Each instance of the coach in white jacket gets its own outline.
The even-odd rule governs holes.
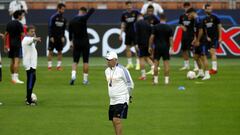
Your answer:
[[[109,114],[109,120],[111,120],[113,124],[115,131],[116,135],[122,135],[122,130],[121,119],[125,119],[127,118],[128,104],[130,99],[131,102],[131,92],[134,87],[134,83],[133,82],[130,74],[128,70],[123,66],[119,64],[118,63],[118,57],[116,53],[114,52],[108,52],[105,58],[106,58],[108,67],[105,71],[106,78],[108,83],[108,91],[110,99]]]
[[[40,43],[41,39],[40,37],[36,37],[35,31],[35,27],[33,26],[29,26],[27,29],[27,35],[23,38],[22,42],[23,56],[23,64],[26,70],[27,74],[27,92],[26,99],[27,97],[26,104],[27,105],[36,105],[36,103],[32,101],[31,97],[34,85],[36,80],[36,76],[37,60],[37,51],[35,47],[37,42],[39,41]]]

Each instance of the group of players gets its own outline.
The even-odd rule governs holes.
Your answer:
[[[157,3],[148,3],[143,6],[141,13],[133,9],[133,3],[129,1],[126,4],[127,10],[121,15],[121,32],[119,38],[121,42],[123,38],[123,32],[125,32],[125,37],[126,51],[128,62],[126,68],[133,68],[132,59],[131,57],[132,53],[130,49],[134,46],[137,53],[137,70],[141,69],[141,73],[140,80],[146,80],[145,61],[151,66],[150,74],[153,74],[153,84],[158,84],[159,60],[163,59],[164,68],[165,84],[169,84],[169,64],[171,49],[173,42],[173,29],[166,23],[167,19],[163,12],[162,8],[155,4]],[[202,18],[198,18],[196,11],[191,6],[189,2],[185,2],[184,5],[185,12],[179,19],[179,26],[183,29],[182,48],[182,52],[184,60],[184,66],[181,70],[189,70],[189,52],[191,51],[194,55],[194,59],[196,62],[198,73],[197,77],[203,77],[203,80],[210,79],[210,74],[217,73],[216,49],[221,41],[221,26],[220,19],[211,13],[212,9],[211,5],[207,4],[204,5],[206,16]],[[87,21],[94,12],[93,8],[88,11],[85,7],[81,7],[79,12],[69,23],[69,38],[73,52],[73,62],[71,76],[70,85],[74,85],[76,78],[77,67],[81,54],[83,58],[83,84],[88,84],[88,70],[89,52],[90,46],[87,31]],[[33,41],[27,44],[33,43],[36,44],[36,42],[42,40],[35,35],[35,30],[34,26],[26,27],[19,22],[23,16],[23,12],[17,11],[12,15],[15,19],[7,24],[5,39],[7,45],[4,50],[9,53],[9,57],[12,58],[10,69],[11,69],[13,83],[24,83],[18,77],[18,71],[20,60],[22,53],[20,44],[21,44],[23,37],[31,36]],[[62,70],[62,50],[66,39],[65,38],[64,33],[67,28],[67,21],[64,17],[65,5],[61,3],[57,5],[57,12],[49,19],[49,37],[48,70],[52,70],[52,58],[54,48],[58,51],[58,57],[57,70]],[[26,62],[25,66],[27,71],[30,70],[35,74],[36,64],[31,65],[32,63]],[[213,68],[209,71],[207,57],[209,51],[211,55]],[[36,80],[32,80],[27,82],[30,90],[34,81]],[[27,56],[23,61],[31,61],[30,56]],[[34,31],[32,34],[28,32]],[[4,37],[2,33],[0,37]],[[30,75],[29,78],[33,78]]]
[[[133,65],[131,61],[131,53],[130,48],[135,46],[138,54],[137,56],[140,60],[141,77],[140,75],[139,80],[146,80],[146,74],[151,73],[153,74],[153,84],[158,84],[158,71],[159,61],[162,56],[164,68],[165,84],[169,84],[169,64],[171,49],[173,42],[173,31],[170,26],[166,22],[166,16],[161,12],[159,18],[157,14],[154,14],[154,9],[153,5],[148,5],[145,13],[143,12],[139,13],[138,11],[132,9],[132,2],[126,2],[127,11],[122,15],[121,22],[121,31],[125,31],[125,43],[127,46],[126,52],[128,60],[127,68],[133,68]],[[184,66],[180,70],[190,70],[189,58],[189,54],[192,53],[195,61],[195,66],[194,71],[198,71],[197,78],[202,78],[202,80],[206,80],[210,79],[210,74],[217,74],[217,63],[216,50],[221,42],[221,28],[222,28],[220,20],[216,15],[212,14],[212,6],[209,4],[205,4],[203,8],[207,16],[202,17],[198,17],[196,10],[192,8],[190,2],[185,2],[183,6],[185,10],[185,13],[179,17],[179,26],[182,30],[182,38],[181,47],[182,55],[184,59]],[[212,62],[212,69],[209,70],[208,65],[208,60],[207,60],[209,52],[211,56]],[[151,67],[151,71],[147,73],[144,68],[144,64],[146,61]],[[137,61],[136,70],[139,70]],[[120,41],[122,38],[122,33],[120,36]]]

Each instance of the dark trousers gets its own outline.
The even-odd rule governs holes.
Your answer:
[[[27,97],[26,95],[27,99],[27,102],[29,103],[33,102],[32,101],[31,97],[33,89],[36,79],[36,70],[32,68],[30,68],[30,69],[26,71],[27,75]]]

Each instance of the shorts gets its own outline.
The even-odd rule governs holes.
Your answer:
[[[154,60],[158,60],[158,62],[161,58],[162,56],[163,61],[167,60],[171,60],[170,59],[169,49],[171,48],[167,47],[162,48],[164,47],[160,48],[155,48],[154,51]]]
[[[201,43],[200,46],[196,47],[195,46],[193,50],[194,54],[197,54],[203,56],[207,56],[209,53],[208,49],[209,50],[210,49],[208,44],[206,43]]]
[[[82,41],[76,42],[75,40],[73,50],[73,62],[75,63],[79,63],[79,60],[82,54],[83,59],[83,63],[88,63],[89,61],[90,50],[89,43],[88,41]],[[79,43],[80,42],[82,43]]]
[[[148,51],[148,46],[141,46],[140,44],[139,49],[138,56],[141,57],[149,57],[150,55],[150,53]]]
[[[207,44],[209,44],[209,48],[212,49],[210,48],[217,49],[219,48],[219,44],[218,39],[215,39],[211,41]]]
[[[127,119],[128,107],[127,103],[125,103],[123,104],[110,105],[109,107],[109,110],[108,114],[109,116],[109,120],[113,120],[114,117],[122,119]]]
[[[9,58],[22,58],[22,47],[18,46],[13,45],[15,46],[10,46],[9,52],[8,55]]]
[[[54,37],[54,43],[50,41],[50,38],[49,40],[49,44],[48,49],[49,51],[53,51],[55,49],[59,52],[63,50],[64,43],[62,42],[61,37]]]
[[[136,34],[135,33],[127,34],[126,32],[125,39],[125,45],[130,46],[135,46],[137,43],[136,38]]]
[[[192,44],[192,42],[194,38],[191,38],[187,39],[182,39],[181,43],[182,45],[181,44],[181,49],[182,51],[186,51],[191,50]]]

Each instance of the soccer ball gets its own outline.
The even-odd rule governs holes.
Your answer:
[[[37,97],[35,93],[32,93],[31,97],[33,102],[37,102]]]
[[[187,78],[191,80],[196,78],[196,73],[193,71],[189,71],[187,74]]]

